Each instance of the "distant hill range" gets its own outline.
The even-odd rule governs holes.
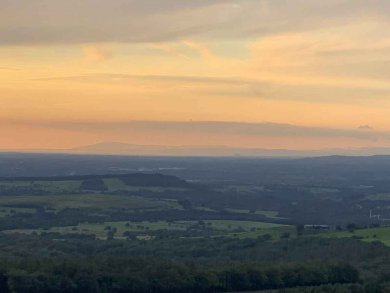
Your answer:
[[[202,156],[225,157],[284,157],[286,158],[303,157],[342,156],[362,156],[385,155],[390,155],[390,147],[343,149],[303,150],[277,149],[253,148],[238,148],[223,146],[190,146],[192,145],[176,146],[146,145],[131,144],[116,142],[103,142],[97,144],[82,146],[77,148],[57,150],[52,149],[32,150],[23,149],[13,150],[0,150],[0,152],[7,153],[55,153],[78,154],[109,155],[150,156]]]
[[[147,145],[139,145],[114,142],[105,142],[76,148],[67,151],[70,153],[89,154],[105,154],[126,155],[157,156],[232,156],[255,157],[304,157],[327,156],[337,155],[356,156],[390,155],[390,148],[370,148],[348,149],[305,150],[274,149],[254,148],[234,148],[223,146],[169,146]]]

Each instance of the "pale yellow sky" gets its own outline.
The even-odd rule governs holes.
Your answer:
[[[0,2],[0,145],[0,149],[41,148],[66,148],[106,141],[116,141],[138,144],[183,145],[222,145],[240,147],[290,148],[344,148],[389,145],[390,121],[390,29],[390,5],[388,1],[333,0],[329,1],[260,1],[256,0],[184,1],[175,0],[153,1],[70,1],[50,0],[38,1],[17,0]],[[173,121],[184,124],[199,121],[239,122],[240,127],[223,124],[229,131],[222,128],[211,133],[187,126],[185,134],[180,128],[171,129],[163,121]],[[270,123],[283,125],[286,129],[273,132],[260,127]],[[162,121],[147,128],[141,127],[135,121]],[[246,132],[246,123],[260,126],[256,131]],[[298,136],[294,127],[301,129]]]

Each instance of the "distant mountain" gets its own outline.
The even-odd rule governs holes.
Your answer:
[[[223,146],[170,146],[148,145],[139,145],[116,142],[103,142],[95,144],[71,149],[65,152],[71,153],[88,154],[104,154],[154,156],[229,156],[260,157],[304,157],[327,156],[337,155],[354,156],[389,155],[390,155],[390,148],[371,148],[349,149],[308,150],[271,149],[255,148],[234,148]]]

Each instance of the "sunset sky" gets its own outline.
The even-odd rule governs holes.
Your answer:
[[[351,148],[374,146],[390,146],[390,1],[385,0],[121,0],[0,0],[0,149],[62,149],[108,141],[136,144],[161,145],[222,145],[234,147],[286,148],[296,149]]]

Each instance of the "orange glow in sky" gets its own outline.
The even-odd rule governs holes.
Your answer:
[[[164,0],[158,1],[112,1],[17,0],[0,2],[0,139],[0,149],[63,149],[107,141],[115,141],[136,144],[175,145],[221,145],[239,147],[313,149],[388,146],[390,137],[390,29],[390,2],[384,1],[271,1],[244,0],[198,1]],[[222,126],[209,133],[207,128],[185,127],[185,132],[177,125],[200,122],[221,122]],[[267,124],[278,124],[277,130],[267,128]],[[152,122],[147,128],[136,121]],[[255,130],[248,130],[246,124],[257,125]],[[175,127],[169,126],[168,121],[175,122]]]

